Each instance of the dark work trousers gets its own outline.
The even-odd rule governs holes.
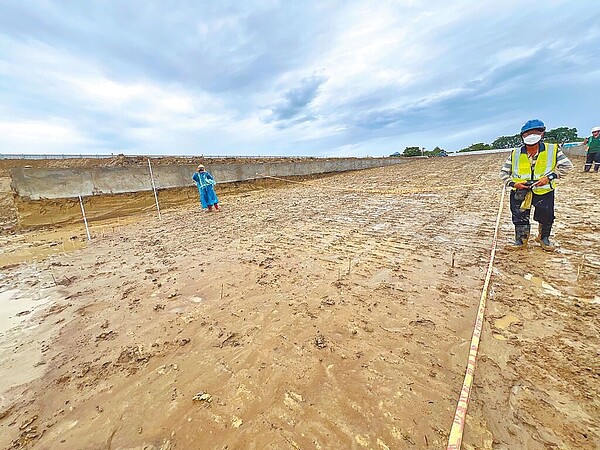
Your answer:
[[[548,193],[541,195],[533,194],[532,205],[535,209],[533,219],[542,225],[552,225],[554,220],[554,189]],[[511,190],[510,195],[510,207],[512,215],[512,221],[514,225],[526,225],[530,224],[530,210],[521,211],[520,209],[521,201],[514,198],[516,190]]]
[[[584,168],[584,169],[587,173],[591,168],[593,162],[594,164],[594,172],[598,172],[600,168],[600,152],[596,152],[594,153],[587,153],[586,158],[586,162]]]

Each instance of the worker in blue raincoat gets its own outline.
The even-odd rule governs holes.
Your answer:
[[[208,211],[213,211],[213,206],[215,211],[220,211],[220,208],[218,204],[218,198],[215,192],[214,187],[216,184],[212,175],[208,172],[206,170],[204,165],[200,164],[197,168],[197,172],[194,173],[192,177],[198,188],[202,208],[204,208]]]

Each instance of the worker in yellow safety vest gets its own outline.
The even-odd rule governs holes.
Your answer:
[[[531,206],[535,208],[533,219],[539,223],[538,239],[542,248],[547,251],[554,251],[555,247],[549,240],[554,219],[554,193],[556,180],[563,177],[574,166],[557,144],[543,143],[546,128],[543,122],[537,119],[533,119],[526,122],[521,129],[521,135],[524,145],[513,150],[501,169],[500,175],[506,185],[512,188],[510,194],[510,207],[512,215],[512,221],[515,227],[515,240],[511,247],[516,248],[526,248],[530,234],[530,216]]]

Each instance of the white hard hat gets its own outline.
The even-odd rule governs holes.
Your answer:
[[[598,131],[600,131],[600,126],[596,126],[597,127],[593,127],[591,130],[592,133]]]

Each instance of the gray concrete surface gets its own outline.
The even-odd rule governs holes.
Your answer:
[[[67,169],[11,168],[11,188],[18,196],[31,200],[72,198],[80,196],[127,193],[152,190],[149,170],[147,166],[129,166],[124,167],[75,168]],[[260,178],[264,175],[279,177],[296,176],[364,169],[408,162],[408,158],[341,158],[327,160],[269,163],[206,164],[207,169],[219,183],[246,181]],[[191,176],[196,169],[195,165],[156,165],[152,167],[157,189],[193,186]]]
[[[586,146],[582,145],[576,145],[578,146],[570,147],[562,150],[568,156],[586,156]]]

